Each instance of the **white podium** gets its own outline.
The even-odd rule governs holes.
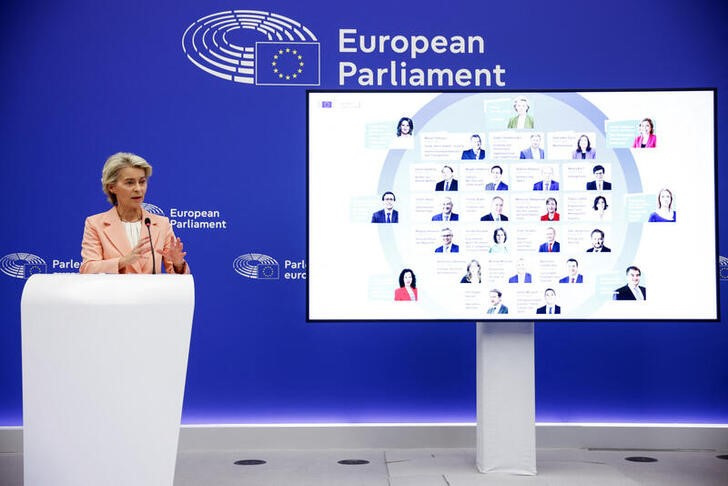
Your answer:
[[[24,475],[25,486],[117,485],[156,486],[173,484],[194,304],[194,283],[191,275],[118,275],[36,274],[26,282],[21,303],[22,339]]]

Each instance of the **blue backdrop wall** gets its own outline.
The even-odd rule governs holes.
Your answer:
[[[353,62],[359,67],[387,67],[390,60],[407,61],[410,67],[503,68],[502,85],[482,86],[489,90],[510,89],[718,87],[718,120],[727,116],[728,67],[724,61],[726,4],[702,0],[688,4],[675,0],[648,5],[620,0],[611,3],[450,1],[445,12],[441,2],[386,2],[379,0],[336,6],[322,2],[265,1],[69,0],[65,2],[9,2],[1,19],[0,134],[4,172],[1,253],[5,265],[27,253],[43,258],[48,272],[77,271],[84,217],[108,209],[99,184],[102,162],[115,151],[132,151],[145,157],[155,167],[147,200],[173,219],[183,211],[213,211],[205,216],[175,218],[185,226],[209,222],[218,228],[177,227],[195,276],[197,297],[183,418],[184,423],[471,421],[475,420],[475,331],[473,323],[305,323],[305,269],[285,269],[306,259],[306,86],[264,86],[224,80],[199,68],[186,57],[182,39],[186,29],[198,19],[221,11],[250,10],[278,13],[307,27],[319,44],[320,89],[397,89],[386,79],[378,86],[360,86],[355,76],[339,80],[340,62]],[[537,421],[728,422],[728,330],[725,316],[720,323],[545,323],[536,325]],[[0,425],[22,424],[22,405],[19,302],[25,279],[0,273]],[[487,40],[484,54],[425,54],[413,60],[405,54],[340,52],[340,29],[375,35],[481,35]],[[280,279],[249,279],[233,270],[235,258],[248,253],[268,254],[281,264]],[[722,186],[728,174],[718,157],[719,205],[726,200]],[[728,131],[719,123],[718,144],[726,147]],[[720,234],[725,242],[727,211],[721,212]],[[248,38],[239,31],[226,40],[244,43]],[[721,281],[723,316],[726,312],[726,281]],[[250,32],[250,39],[265,40],[261,33]],[[728,266],[715,269],[728,279]],[[691,258],[688,250],[674,258]],[[701,285],[688,278],[680,284]]]

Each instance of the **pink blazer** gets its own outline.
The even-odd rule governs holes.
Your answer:
[[[132,250],[122,222],[114,206],[108,211],[86,218],[81,252],[82,260],[79,273],[141,273],[152,274],[152,257],[150,252],[132,264],[119,271],[118,264],[120,258]],[[142,238],[148,234],[143,222],[145,218],[151,219],[151,239],[154,248],[157,273],[161,273],[162,263],[162,250],[168,247],[174,234],[168,218],[150,213],[142,209]],[[164,261],[166,273],[175,273],[172,262]],[[184,273],[190,273],[189,266],[185,263]]]
[[[406,288],[403,287],[395,289],[395,301],[410,301],[411,299],[409,293],[408,293]],[[417,292],[417,288],[412,288],[415,298],[414,300],[417,300],[418,293]]]
[[[652,134],[650,134],[647,140],[646,147],[644,148],[655,148],[656,146],[656,135]],[[640,135],[635,138],[635,139],[633,143],[633,148],[641,148],[642,143],[643,139],[641,135]]]

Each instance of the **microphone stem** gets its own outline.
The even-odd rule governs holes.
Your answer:
[[[144,222],[146,227],[147,227],[150,240],[151,253],[153,266],[152,273],[152,274],[156,274],[156,265],[154,249],[151,234],[151,222],[149,218],[146,218]]]

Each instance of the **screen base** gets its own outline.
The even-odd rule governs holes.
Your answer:
[[[536,475],[535,401],[534,322],[478,322],[476,326],[477,352],[476,366],[477,394],[477,433],[476,462],[478,470],[483,473],[497,472],[524,475]]]

